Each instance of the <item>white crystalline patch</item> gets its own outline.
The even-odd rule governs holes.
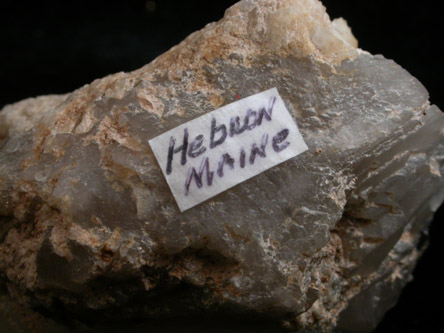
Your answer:
[[[184,211],[248,179],[262,172],[302,153],[308,149],[294,121],[275,87],[268,90],[227,105],[177,127],[149,141],[151,147],[180,209]]]

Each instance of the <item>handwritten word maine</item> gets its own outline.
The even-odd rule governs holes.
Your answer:
[[[207,129],[203,128],[201,133],[191,133],[186,126],[183,130],[183,136],[179,139],[171,135],[167,155],[166,174],[170,175],[175,172],[186,172],[184,187],[186,196],[193,187],[200,189],[206,186],[211,187],[215,177],[230,177],[230,172],[236,172],[236,169],[243,169],[260,162],[260,159],[267,159],[267,152],[271,149],[275,152],[279,152],[287,148],[290,144],[286,139],[289,134],[289,128],[281,128],[277,132],[256,134],[265,122],[273,122],[273,110],[277,97],[271,97],[267,104],[257,109],[248,108],[243,114],[229,118],[224,118],[225,122],[219,121],[217,115],[213,115]],[[180,159],[180,165],[186,167],[189,159],[201,159],[200,166],[196,168],[191,166],[184,170],[173,170],[173,162],[176,158]],[[258,140],[246,146],[239,145],[239,140],[229,142],[228,138],[239,136],[252,136],[256,136]],[[216,154],[212,152],[216,147],[222,148],[227,144],[227,150]],[[234,143],[237,147],[230,146]],[[216,150],[220,152],[221,148]]]

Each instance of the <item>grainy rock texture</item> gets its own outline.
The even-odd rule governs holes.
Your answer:
[[[444,115],[434,106],[429,105],[425,87],[392,61],[361,51],[344,19],[331,22],[319,0],[243,0],[229,9],[221,21],[210,24],[146,66],[132,73],[120,73],[95,81],[67,95],[38,97],[9,105],[0,112],[0,278],[14,300],[26,306],[44,308],[50,311],[62,308],[73,316],[92,315],[105,318],[161,317],[216,311],[265,314],[282,321],[285,327],[325,331],[334,329],[371,331],[397,299],[423,249],[421,236],[443,198],[444,147],[443,142]],[[310,150],[181,214],[149,147],[148,140],[195,117],[242,98],[277,86]]]

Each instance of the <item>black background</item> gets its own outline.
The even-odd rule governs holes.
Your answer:
[[[83,1],[31,2],[2,0],[0,4],[0,107],[25,98],[44,94],[67,93],[93,80],[118,71],[131,71],[147,63],[179,42],[190,33],[223,16],[225,9],[236,1],[221,0],[206,1],[184,0],[180,1],[166,0],[154,0],[155,8],[145,1]],[[421,81],[430,93],[432,103],[444,108],[441,80],[443,72],[443,61],[440,51],[444,29],[442,15],[438,9],[439,1],[363,0],[323,0],[331,18],[343,17],[347,20],[362,49],[393,59]],[[411,331],[431,331],[441,326],[443,290],[440,272],[443,250],[443,226],[441,222],[444,212],[442,207],[438,212],[430,230],[430,246],[414,272],[415,280],[406,287],[396,307],[387,314],[376,332]]]

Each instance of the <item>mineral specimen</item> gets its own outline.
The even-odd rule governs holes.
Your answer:
[[[100,79],[67,95],[32,98],[5,107],[0,114],[0,277],[14,301],[51,312],[62,307],[69,316],[81,318],[90,313],[103,318],[157,318],[205,312],[258,313],[281,320],[285,327],[318,330],[371,331],[396,300],[422,251],[420,237],[444,196],[442,173],[444,168],[444,117],[436,106],[430,106],[424,86],[393,62],[358,49],[356,41],[344,19],[330,20],[318,0],[243,0],[227,10],[224,18],[189,36],[186,40],[141,69],[128,73],[120,73]],[[192,119],[237,100],[272,88],[276,87],[299,128],[309,150],[182,213],[180,212],[147,141]]]

